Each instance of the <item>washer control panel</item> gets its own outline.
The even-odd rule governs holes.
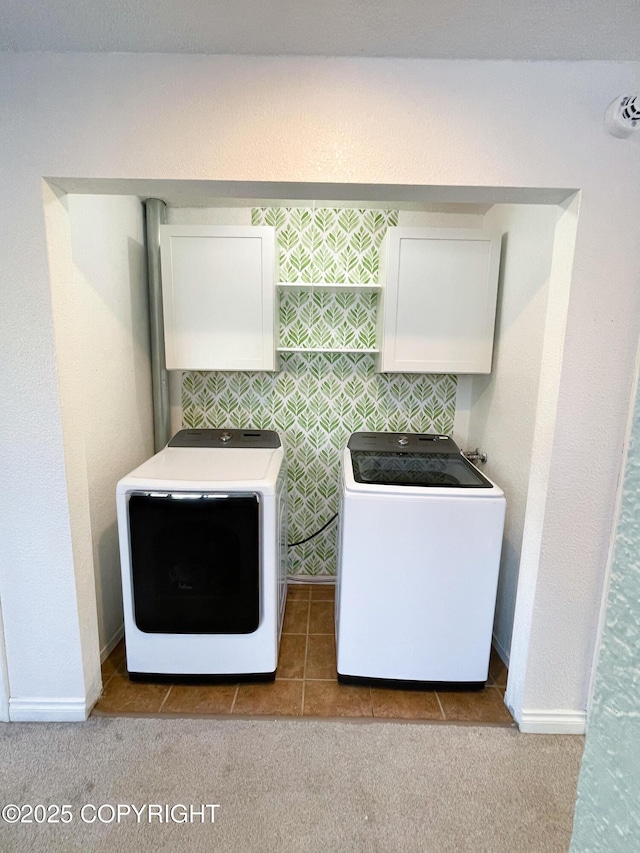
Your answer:
[[[390,452],[407,453],[445,454],[460,453],[460,449],[450,436],[439,434],[389,433],[357,432],[350,436],[347,446],[350,450],[359,451],[373,450]]]

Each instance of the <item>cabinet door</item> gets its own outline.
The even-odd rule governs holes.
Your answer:
[[[274,318],[275,256],[275,229],[270,227],[208,226],[186,226],[162,225],[160,231],[166,364],[168,369],[197,370],[275,370]]]
[[[381,249],[380,275],[383,288],[378,324],[381,354],[376,369],[385,372],[490,373],[492,357],[501,239],[500,234],[479,229],[406,228],[392,226],[388,231]]]

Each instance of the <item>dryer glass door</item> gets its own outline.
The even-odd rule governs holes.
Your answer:
[[[129,501],[129,515],[134,614],[137,627],[143,632],[181,634],[251,633],[258,628],[260,609],[260,497],[254,493],[243,495],[133,493]]]

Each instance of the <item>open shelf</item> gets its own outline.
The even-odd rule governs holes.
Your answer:
[[[375,353],[379,352],[379,348],[367,348],[345,347],[346,348],[332,347],[323,348],[321,347],[277,347],[277,352],[281,352],[285,353],[292,352],[308,352],[343,353]]]
[[[370,292],[380,291],[383,286],[376,284],[335,283],[306,283],[302,282],[284,283],[277,283],[278,290],[320,290],[335,291],[344,290]]]

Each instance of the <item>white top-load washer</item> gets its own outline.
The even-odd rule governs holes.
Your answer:
[[[273,431],[196,429],[180,431],[165,448],[122,479],[117,486],[117,507],[122,576],[127,667],[132,680],[269,680],[275,678],[286,593],[286,490],[284,454],[279,435]]]
[[[505,513],[504,493],[469,462],[449,436],[429,434],[354,433],[343,455],[336,609],[337,670],[340,682],[424,688],[444,687],[474,689],[483,688],[487,678]]]

